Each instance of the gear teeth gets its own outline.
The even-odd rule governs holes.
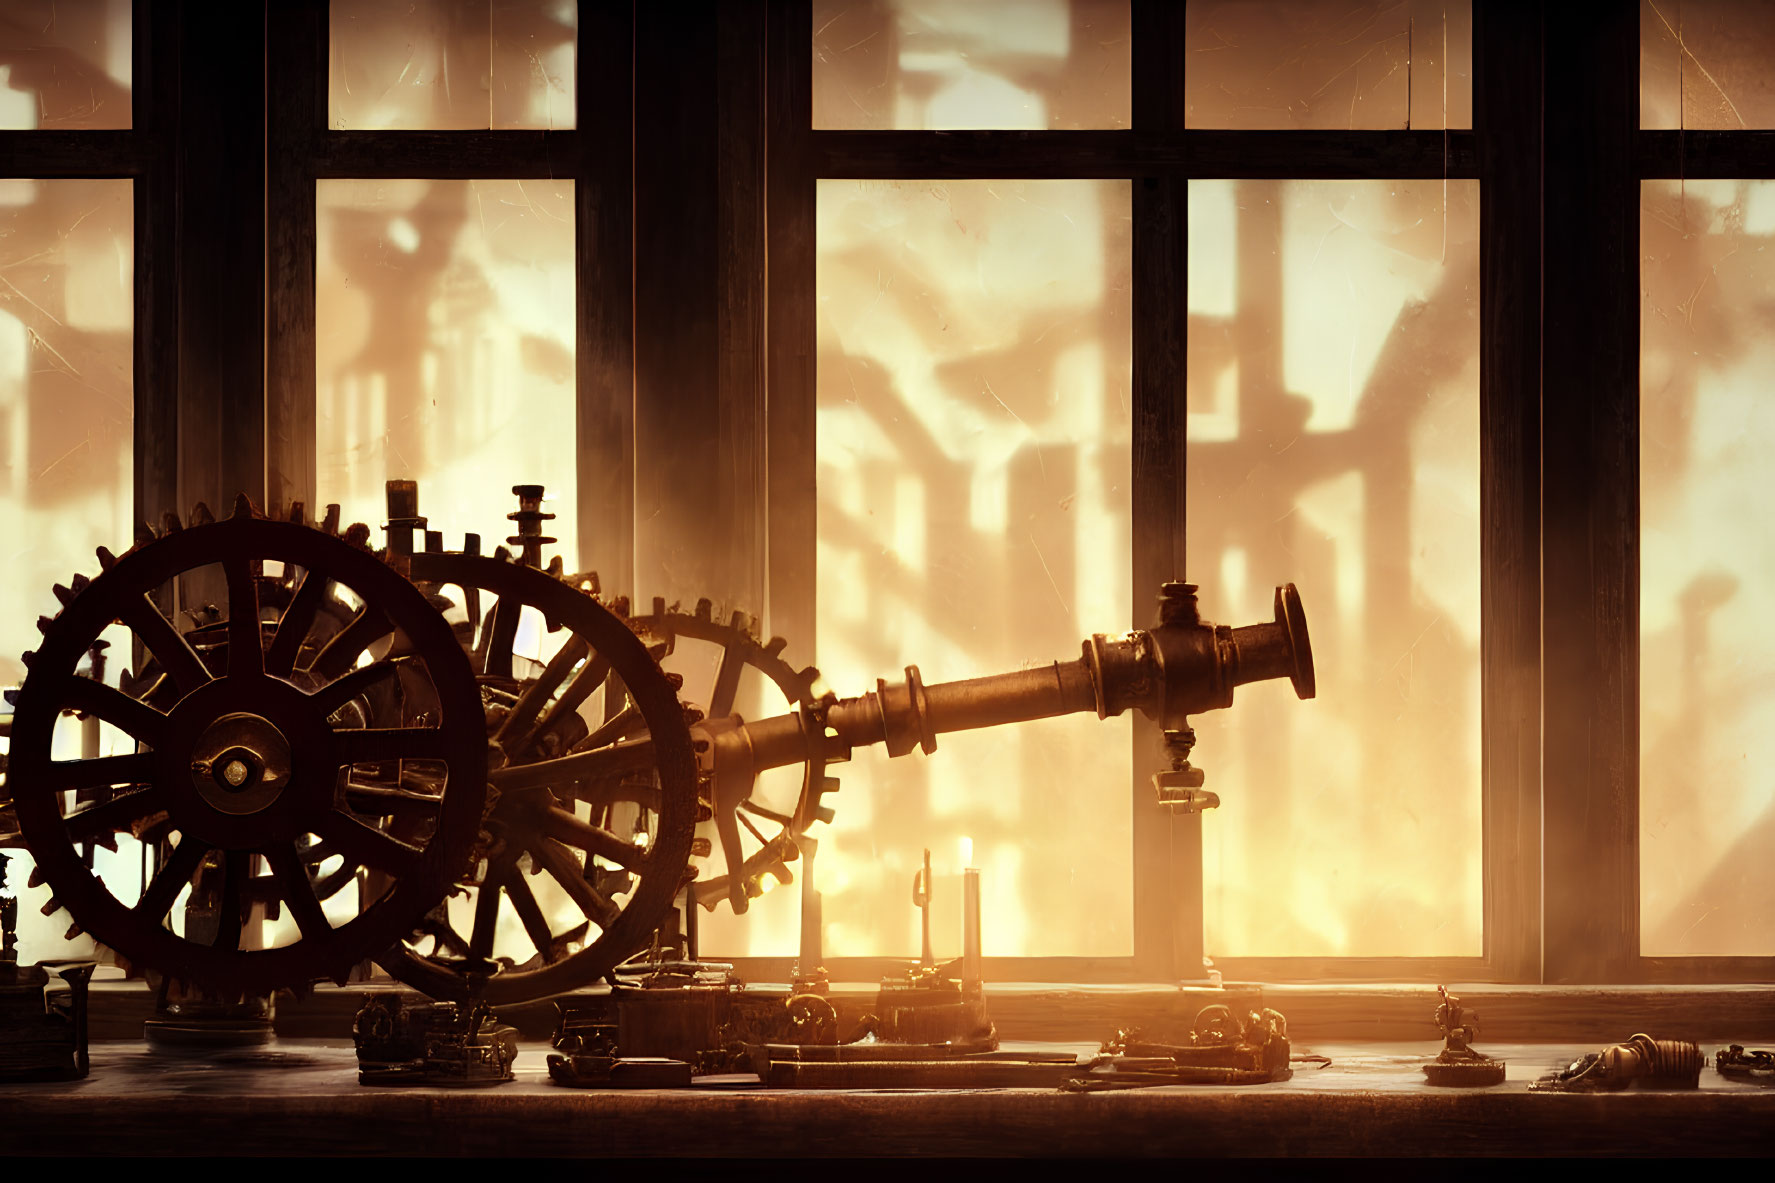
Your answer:
[[[816,667],[810,665],[801,670],[797,676],[810,686],[819,681],[821,675],[819,671]]]
[[[118,849],[115,832],[106,832],[93,839],[94,844],[112,853],[117,853]]]
[[[109,570],[116,562],[116,556],[107,548],[101,545],[96,548],[96,556],[103,570]]]
[[[830,825],[835,821],[835,810],[831,807],[821,806],[814,809],[814,817],[819,821]]]
[[[424,536],[424,551],[428,554],[438,554],[443,552],[443,536],[441,531],[426,530]]]
[[[786,648],[787,642],[783,636],[772,636],[764,647],[764,652],[768,657],[775,658]]]
[[[237,492],[232,508],[231,517],[236,520],[260,516],[256,508],[245,492]]]
[[[47,635],[54,622],[53,618],[46,616],[40,615],[35,622],[38,630],[41,635]]]
[[[194,508],[191,515],[191,526],[199,526],[213,524],[216,520],[213,513],[205,502],[199,501]]]
[[[629,618],[631,609],[631,603],[628,596],[617,596],[609,606],[612,612],[619,617]]]
[[[184,526],[182,521],[177,513],[172,511],[166,511],[162,517],[160,534],[162,538],[175,534],[183,530]]]
[[[359,522],[351,524],[345,531],[344,540],[349,545],[361,548],[367,547],[371,533],[370,528],[367,524]]]
[[[149,523],[143,521],[136,524],[134,532],[134,546],[139,547],[155,540],[156,536],[154,529]]]
[[[561,556],[557,554],[550,559],[546,569],[549,575],[558,579],[562,577],[564,573],[564,565]]]
[[[837,792],[841,787],[839,778],[832,776],[822,776],[819,790],[821,794]]]
[[[695,616],[699,621],[712,622],[712,601],[708,598],[698,599],[695,610]]]
[[[340,514],[340,506],[336,504],[327,504],[324,519],[321,525],[323,531],[333,536],[337,536],[339,532]]]
[[[75,597],[75,592],[70,588],[58,583],[53,586],[53,592],[60,603],[64,606],[71,604]]]
[[[287,519],[291,524],[306,525],[306,507],[303,501],[293,501],[289,509]]]
[[[655,596],[652,601],[652,615],[656,618],[663,618],[666,614],[666,604],[663,597]]]
[[[40,867],[33,865],[27,880],[27,887],[34,889],[42,885],[45,880]]]
[[[45,916],[49,916],[62,908],[59,900],[52,896],[41,906],[40,913]]]
[[[73,940],[83,935],[84,931],[78,922],[71,923],[64,934],[64,940]]]
[[[35,655],[34,651],[27,650],[20,654],[20,661],[28,670],[34,661]]]
[[[507,562],[511,560],[511,552],[504,546],[498,546],[494,552],[493,557],[496,561]]]
[[[72,578],[70,586],[73,594],[77,596],[84,592],[91,582],[90,578],[80,573],[76,573]]]

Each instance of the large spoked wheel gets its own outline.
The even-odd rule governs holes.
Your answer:
[[[97,579],[76,588],[45,632],[15,706],[9,780],[22,836],[56,897],[81,927],[132,963],[219,992],[263,992],[335,978],[401,940],[448,891],[469,860],[483,819],[487,754],[483,711],[472,671],[448,624],[417,589],[371,554],[307,525],[259,519],[243,499],[232,518],[172,532],[113,561]],[[119,899],[82,861],[79,846],[116,832],[160,833],[165,857],[138,900]],[[89,644],[113,621],[126,625],[164,673],[132,694],[74,673]],[[156,588],[218,567],[227,590],[227,611],[197,646],[149,598]],[[336,927],[319,904],[310,867],[324,850],[379,873],[382,891]],[[426,793],[400,792],[400,806],[421,809],[425,819],[397,840],[378,822],[390,809],[349,788],[355,769],[410,770],[429,787]],[[134,741],[135,751],[80,761],[56,758],[53,738],[59,716],[76,711],[95,715]],[[243,949],[243,921],[254,900],[281,902],[300,935],[279,948]],[[260,593],[267,561],[302,577],[275,622],[264,621]],[[407,704],[400,726],[366,728],[360,703],[394,683]],[[321,607],[343,587],[360,606],[353,620],[319,643]],[[214,924],[167,925],[168,915],[186,887],[214,906]]]
[[[474,993],[496,1006],[547,997],[595,983],[651,939],[686,881],[698,810],[699,766],[675,687],[628,625],[590,595],[547,572],[499,558],[430,552],[412,556],[413,580],[458,603],[497,599],[484,617],[475,611],[465,638],[486,705],[491,802],[484,855],[455,908],[440,908],[400,947],[379,960],[388,973],[433,997],[461,999]],[[530,661],[512,652],[528,608],[534,625],[546,625],[552,655]]]

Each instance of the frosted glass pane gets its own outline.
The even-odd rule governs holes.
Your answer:
[[[817,193],[818,412],[818,664],[838,694],[860,694],[916,663],[927,685],[1075,658],[1084,636],[1130,627],[1130,183],[1126,181],[930,182],[819,181]],[[910,887],[924,847],[934,852],[934,938],[941,957],[958,956],[963,838],[982,873],[986,954],[1126,956],[1131,952],[1131,722],[1075,716],[942,736],[937,752],[889,759],[880,748],[859,750],[840,775],[836,825],[818,828],[827,955],[918,955],[919,927]]]
[[[8,0],[0,6],[0,130],[55,129],[125,129],[132,126],[132,6],[130,0]]]
[[[1186,11],[1185,124],[1192,128],[1258,130],[1440,129],[1471,127],[1472,18],[1470,0],[1189,0]]]
[[[1764,508],[1775,430],[1768,378],[1775,369],[1775,337],[1768,315],[1775,293],[1775,181],[1644,181],[1641,216],[1640,897],[1641,951],[1648,956],[1775,954],[1775,864],[1766,853],[1775,834],[1775,783],[1768,774],[1775,752],[1775,543]]]
[[[1030,130],[1127,128],[1130,123],[1129,3],[1123,0],[813,0],[812,126],[817,129],[886,130],[1018,129]]]
[[[330,127],[345,130],[564,129],[576,126],[577,3],[573,0],[331,0]]]
[[[346,521],[378,523],[385,517],[384,480],[395,476],[420,481],[420,509],[456,548],[464,531],[480,532],[490,548],[510,533],[511,486],[543,483],[552,502],[572,508],[576,486],[574,205],[572,182],[528,180],[321,180],[317,188],[317,499],[341,502]],[[552,551],[575,571],[575,531],[568,528]]]
[[[1230,623],[1269,618],[1273,586],[1294,580],[1306,604],[1318,672],[1318,699],[1302,704],[1283,682],[1242,687],[1234,710],[1200,717],[1195,759],[1223,804],[1204,819],[1207,941],[1211,956],[1478,956],[1482,951],[1480,635],[1478,182],[1440,181],[1195,181],[1189,186],[1188,567],[1209,618]]]
[[[1775,11],[1766,0],[1640,0],[1641,54],[1640,99],[1642,129],[1734,130],[1775,128]]]
[[[0,536],[0,686],[17,686],[26,672],[19,655],[40,643],[34,620],[61,610],[51,588],[78,573],[98,576],[95,546],[124,551],[133,541],[133,201],[131,180],[0,180],[0,520],[7,524]],[[61,940],[70,918],[39,914],[50,889],[26,890],[31,863],[23,851],[10,851],[9,889],[19,897],[20,960],[91,955],[93,939]],[[121,838],[117,854],[98,850],[95,866],[121,896],[134,879],[140,846]],[[113,629],[104,680],[115,686],[130,654]],[[58,756],[81,756],[79,730],[71,721],[57,730]],[[105,725],[97,736],[101,755],[134,749],[123,734]]]

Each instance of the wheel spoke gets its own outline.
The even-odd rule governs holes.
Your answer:
[[[528,744],[532,734],[531,725],[560,684],[590,652],[588,643],[576,635],[551,659],[539,677],[525,687],[517,702],[501,724],[494,739],[506,747],[508,752],[520,750]]]
[[[435,815],[441,805],[441,797],[409,790],[367,785],[352,782],[347,785],[344,796],[347,806],[354,812],[362,815],[382,817],[400,815],[404,816],[416,813]]]
[[[546,837],[531,853],[549,875],[557,881],[588,918],[607,930],[620,914],[620,909],[587,881],[583,869],[568,848]]]
[[[505,891],[520,919],[530,940],[546,963],[551,964],[560,957],[551,928],[523,874],[516,873],[506,876]]]
[[[505,861],[501,860],[501,864],[489,867],[487,875],[478,890],[469,944],[469,960],[474,961],[488,961],[491,957],[496,933],[502,880],[507,877]]]
[[[334,848],[350,862],[383,871],[397,878],[410,873],[421,858],[422,852],[342,812],[334,811],[326,820],[324,829],[318,831],[322,837],[330,841]]]
[[[190,884],[208,850],[206,845],[187,834],[181,834],[181,841],[172,851],[167,861],[156,873],[134,910],[158,925],[164,919],[182,889]]]
[[[218,906],[217,931],[211,946],[226,951],[238,951],[242,928],[242,907],[243,891],[249,872],[248,854],[244,851],[230,850],[224,853],[223,880]]]
[[[634,802],[655,813],[661,810],[662,795],[657,785],[633,783],[629,778],[623,777],[592,782],[582,782],[565,788],[566,793],[575,799],[585,801],[596,807],[603,807],[619,801]]]
[[[648,853],[645,848],[624,841],[616,834],[578,818],[575,814],[556,807],[550,807],[544,829],[550,836],[593,855],[599,856],[628,870],[639,872],[644,870],[648,862]]]
[[[636,706],[628,705],[608,719],[584,738],[574,745],[573,753],[593,751],[626,737],[637,721],[641,721],[642,717]]]
[[[739,808],[785,827],[793,825],[793,818],[789,816],[769,809],[757,803],[749,797],[739,803]]]
[[[315,571],[307,571],[281,618],[265,659],[265,672],[281,678],[288,678],[291,674],[302,643],[308,636],[330,580]]]
[[[259,618],[259,595],[251,561],[243,557],[235,556],[224,560],[223,566],[228,592],[229,605],[228,628],[228,672],[230,677],[250,678],[259,676],[264,670],[262,630]]]
[[[442,759],[447,749],[445,734],[440,728],[409,727],[405,728],[343,729],[334,731],[335,748],[334,755],[338,765],[374,764],[401,759]]]
[[[184,637],[145,593],[140,599],[129,602],[121,618],[170,676],[181,695],[187,694],[211,680],[209,671]]]
[[[158,745],[166,724],[166,715],[117,688],[91,678],[80,677],[69,680],[63,699],[63,708],[95,715],[134,738],[152,747]]]
[[[480,660],[476,663],[482,673],[509,680],[513,675],[513,649],[522,608],[522,604],[509,597],[500,597],[488,616],[477,655]]]
[[[737,693],[741,674],[746,665],[743,655],[733,646],[724,649],[709,702],[708,713],[710,718],[724,718],[732,714]]]
[[[54,790],[87,789],[151,782],[154,778],[156,759],[152,752],[137,752],[82,760],[56,761],[50,765],[52,778],[48,787]]]
[[[409,658],[401,657],[379,661],[354,669],[311,694],[310,700],[324,716],[330,717],[354,699],[396,673],[400,664],[407,662]]]
[[[508,753],[515,756],[524,752],[540,737],[549,733],[568,716],[577,712],[582,703],[605,682],[609,675],[610,667],[608,660],[600,655],[594,655],[584,665],[555,702],[551,704],[536,727],[517,745],[508,748]]]
[[[310,672],[327,679],[336,679],[354,667],[362,653],[377,641],[393,632],[393,625],[367,604],[349,624],[331,639],[310,664]]]
[[[66,819],[70,841],[78,843],[96,840],[101,836],[129,829],[129,824],[164,808],[163,797],[156,787],[148,788],[123,794],[101,804],[95,805],[74,814]]]
[[[278,845],[265,852],[273,874],[279,885],[282,898],[304,939],[319,938],[332,932],[332,926],[326,918],[309,875],[291,847]]]
[[[651,769],[655,760],[652,740],[640,740],[535,763],[498,769],[489,773],[489,782],[503,791],[552,786],[576,780],[609,778]]]

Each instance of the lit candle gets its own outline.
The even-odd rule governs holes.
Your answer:
[[[982,968],[980,906],[980,879],[978,870],[968,866],[964,869],[963,962],[962,976],[964,984],[978,984],[982,978]]]

